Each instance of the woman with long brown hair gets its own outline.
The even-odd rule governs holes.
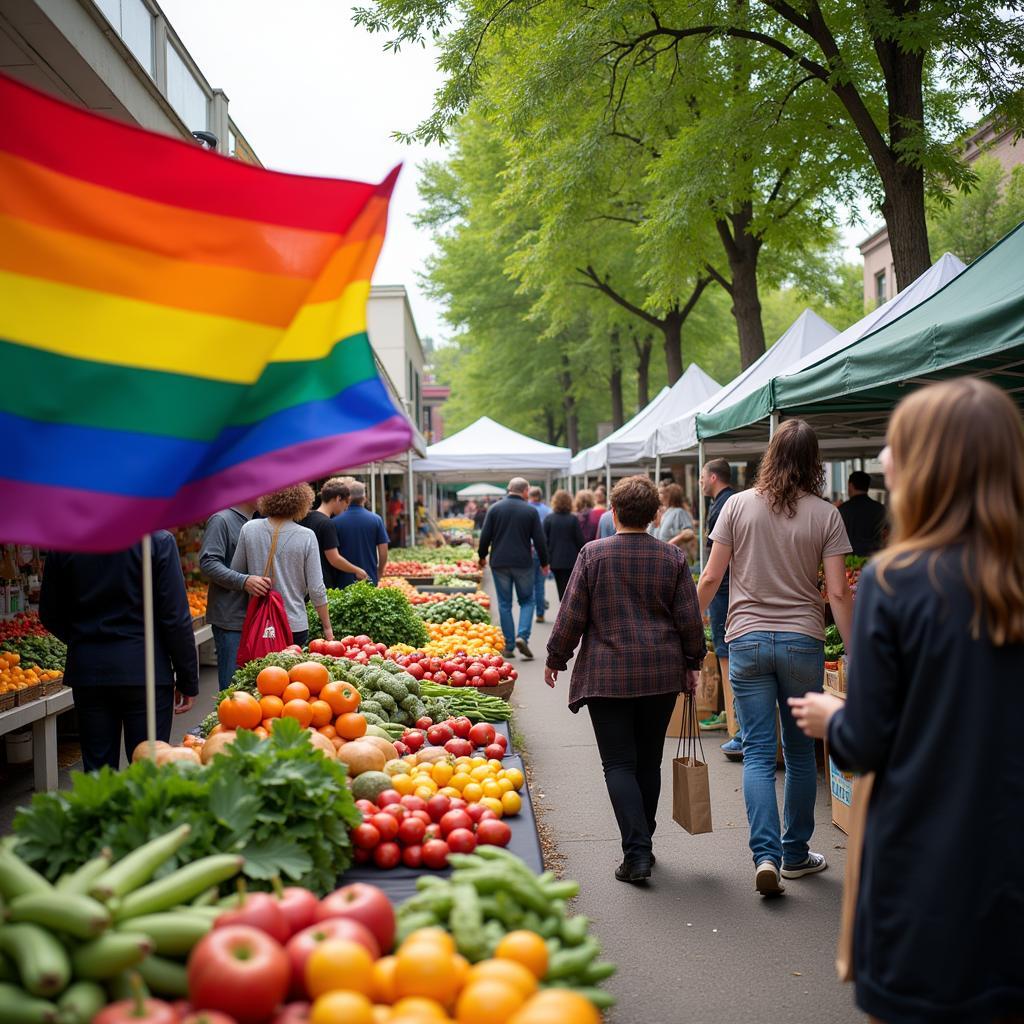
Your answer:
[[[729,646],[729,674],[742,733],[744,795],[750,829],[749,841],[755,867],[755,889],[766,897],[783,893],[780,877],[796,879],[826,869],[825,857],[808,849],[813,830],[817,775],[813,741],[802,734],[789,714],[782,714],[782,743],[785,762],[785,832],[781,831],[775,788],[778,710],[786,711],[786,700],[822,686],[824,671],[824,605],[818,589],[818,571],[823,563],[835,622],[844,638],[849,637],[853,603],[845,575],[845,555],[852,550],[838,510],[821,497],[824,475],[815,432],[802,420],[785,421],[771,439],[752,489],[730,496],[711,531],[712,553],[699,581],[698,594],[702,614],[716,595],[729,568],[729,601],[725,639]]]
[[[858,591],[847,702],[815,693],[789,701],[798,724],[811,736],[828,736],[831,756],[842,769],[875,773],[865,832],[854,936],[857,1006],[885,1024],[983,1024],[1024,1020],[1024,747],[1019,737],[1024,716],[1024,434],[1020,414],[1008,397],[993,386],[971,378],[925,387],[903,400],[891,419],[883,463],[891,496],[891,545],[864,570]]]
[[[577,491],[574,500],[574,512],[580,524],[585,543],[594,540],[596,536],[596,524],[591,524],[591,514],[595,507],[595,499],[594,492],[585,488]]]

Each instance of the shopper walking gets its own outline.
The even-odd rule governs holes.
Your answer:
[[[548,550],[552,573],[555,579],[559,600],[562,600],[570,576],[584,542],[582,530],[579,522],[572,510],[572,498],[566,490],[557,490],[552,497],[552,513],[544,520],[543,528]]]
[[[544,622],[548,605],[545,588],[546,573],[541,572],[541,565],[538,553],[534,548],[533,559],[535,586],[535,609],[537,622]],[[536,509],[542,525],[551,512],[551,508],[543,501],[543,491],[538,486],[529,488],[528,497],[528,503]]]
[[[592,534],[589,539],[598,539],[601,518],[609,511],[607,500],[607,492],[604,484],[598,484],[593,491],[594,506],[589,513],[588,530]]]
[[[338,533],[339,552],[346,560],[363,570],[370,581],[376,586],[383,574],[388,558],[389,538],[382,518],[365,507],[366,493],[365,485],[359,482],[351,482],[349,486],[349,504],[346,510],[331,519]],[[359,580],[355,574],[342,571],[337,573],[338,586],[343,588]],[[416,519],[418,524],[422,505],[418,502],[416,508]]]
[[[216,650],[219,686],[222,690],[229,686],[237,667],[236,663],[249,597],[265,595],[272,584],[268,577],[238,573],[230,567],[242,526],[251,519],[255,509],[255,503],[240,503],[210,517],[205,525],[199,561],[201,571],[209,582],[205,618],[211,626]]]
[[[526,660],[534,658],[529,643],[535,606],[535,583],[533,571],[533,550],[538,551],[543,573],[548,571],[548,552],[538,512],[526,500],[530,483],[518,476],[509,482],[507,496],[489,509],[480,535],[479,550],[480,567],[485,568],[490,551],[492,573],[498,598],[501,628],[505,639],[505,658],[512,657],[516,648]],[[513,588],[520,607],[519,628],[516,632],[512,606]]]
[[[83,764],[85,771],[119,767],[122,743],[127,760],[146,737],[145,652],[141,543],[123,551],[105,554],[51,552],[46,559],[40,597],[40,617],[46,628],[68,646],[64,681],[72,690],[78,721]],[[153,605],[154,612],[156,739],[169,742],[173,714],[190,710],[200,685],[195,640],[178,550],[172,535],[164,530],[152,534]]]
[[[552,687],[582,640],[569,688],[568,704],[573,713],[587,705],[598,745],[608,791],[621,836],[623,860],[614,874],[621,881],[637,883],[649,878],[654,860],[651,837],[655,833],[665,735],[678,694],[685,689],[694,692],[705,649],[703,626],[689,565],[680,551],[649,536],[646,531],[657,511],[659,499],[655,485],[644,475],[619,480],[611,495],[617,530],[616,536],[584,546],[573,570],[547,646],[545,681]]]
[[[853,948],[857,1005],[875,1020],[892,1024],[958,1021],[992,1024],[1024,1020],[1024,958],[1020,953],[1024,912],[1024,746],[1018,741],[1024,708],[1024,442],[1020,414],[1006,394],[977,379],[962,379],[923,388],[902,401],[893,416],[883,457],[893,519],[892,544],[864,570],[858,587],[847,702],[814,693],[790,701],[797,720],[809,736],[828,736],[830,755],[844,770],[875,773],[864,839]]]
[[[330,478],[322,485],[319,506],[301,520],[300,525],[312,531],[317,539],[324,582],[326,588],[339,588],[343,585],[341,573],[351,575],[357,580],[365,580],[368,575],[365,570],[340,555],[338,533],[333,518],[343,514],[349,505],[350,493],[349,485],[340,478]]]
[[[836,625],[845,641],[850,635],[852,600],[845,575],[845,556],[851,549],[838,510],[820,497],[825,478],[815,432],[801,419],[784,422],[769,442],[753,489],[733,495],[723,507],[712,530],[713,549],[697,588],[702,612],[713,602],[727,568],[731,569],[726,637],[731,655],[729,671],[742,733],[744,790],[757,891],[766,896],[783,892],[780,876],[795,879],[827,868],[825,857],[808,849],[813,832],[817,774],[813,741],[802,734],[788,714],[782,714],[782,744],[785,763],[785,831],[781,834],[775,788],[778,708],[787,710],[786,699],[822,687],[824,668],[824,606],[817,584],[822,563]]]
[[[580,523],[585,543],[588,543],[596,538],[596,529],[591,525],[590,514],[594,507],[595,501],[593,492],[588,489],[581,489],[576,492],[574,503],[574,511]]]
[[[332,641],[333,635],[327,608],[327,599],[316,536],[308,529],[298,524],[309,513],[314,497],[312,489],[303,483],[264,495],[258,502],[258,510],[264,518],[250,521],[242,527],[231,568],[243,573],[263,572],[274,549],[270,575],[273,587],[282,597],[294,643],[303,646],[307,643],[309,623],[306,607],[307,594],[319,617],[325,638]]]
[[[868,493],[871,483],[870,475],[861,471],[856,471],[850,474],[848,481],[848,500],[839,506],[839,511],[845,525],[854,556],[865,557],[872,555],[882,547],[886,518],[885,506],[870,497]]]
[[[654,534],[658,539],[685,550],[695,537],[692,516],[684,508],[685,500],[682,487],[674,483],[661,484],[659,491],[662,511],[659,524]]]

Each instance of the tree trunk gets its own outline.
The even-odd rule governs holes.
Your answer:
[[[638,342],[634,336],[633,342],[637,355],[636,373],[637,377],[637,411],[646,407],[650,402],[649,383],[650,362],[652,347],[652,335],[646,334],[642,342]]]
[[[553,445],[557,444],[557,434],[554,413],[547,407],[544,411],[547,438],[547,442]]]
[[[667,314],[661,324],[668,382],[670,386],[681,378],[683,371],[681,334],[682,329],[683,317],[678,309],[674,309]]]
[[[732,300],[731,310],[737,325],[741,364],[741,369],[745,369],[765,353],[765,340],[758,289],[757,274],[759,254],[762,242],[748,231],[753,215],[752,204],[747,202],[726,220],[718,220],[717,225],[730,268],[731,284],[728,290]]]
[[[562,401],[567,445],[574,454],[579,450],[578,427],[575,400],[572,393],[572,379],[568,355],[564,351],[561,355],[562,370],[560,374],[560,381],[563,391]]]
[[[611,395],[613,429],[617,429],[624,424],[623,377],[620,334],[617,328],[611,332],[610,343],[611,370],[609,379]]]

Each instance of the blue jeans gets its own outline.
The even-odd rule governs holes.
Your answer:
[[[750,632],[730,642],[730,676],[742,733],[744,794],[750,831],[749,843],[756,865],[767,859],[779,866],[800,864],[807,858],[809,841],[813,833],[817,778],[814,741],[799,730],[786,702],[789,697],[822,690],[824,666],[824,642],[804,634],[784,632]],[[781,729],[785,768],[784,805],[784,829],[780,838],[780,822],[775,787],[777,741],[776,708],[781,712]]]
[[[214,625],[212,629],[216,649],[219,686],[222,691],[229,686],[236,670],[236,662],[241,639],[241,631],[228,630]]]
[[[541,564],[538,556],[534,552],[533,559],[534,585],[534,595],[535,611],[538,616],[543,616],[548,606],[545,590],[545,581],[546,577],[541,573]]]
[[[535,606],[535,583],[533,566],[525,568],[491,569],[498,598],[500,623],[504,635],[506,648],[512,648],[517,635],[528,642],[530,636]],[[519,631],[516,635],[512,606],[514,588],[520,609]]]

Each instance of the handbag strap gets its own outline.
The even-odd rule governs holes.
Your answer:
[[[681,719],[680,734],[677,741],[676,759],[683,753],[692,762],[696,761],[698,748],[700,753],[700,762],[706,763],[701,740],[695,694],[688,691],[684,693],[684,706]],[[686,733],[686,745],[684,751],[683,740]]]
[[[267,561],[263,575],[266,577],[273,579],[273,575],[272,570],[274,557],[283,523],[275,527],[272,539]]]

